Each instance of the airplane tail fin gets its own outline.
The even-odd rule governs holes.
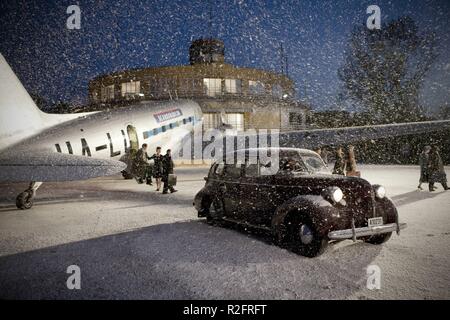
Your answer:
[[[8,64],[4,57],[0,53],[0,150],[6,143],[11,144],[12,140],[27,136],[41,129],[43,125],[42,113],[36,105],[13,71]]]

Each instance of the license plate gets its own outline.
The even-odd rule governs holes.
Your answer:
[[[383,218],[381,217],[375,217],[377,218],[372,218],[368,219],[368,227],[374,227],[378,226],[383,225]]]

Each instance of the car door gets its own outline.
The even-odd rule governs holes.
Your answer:
[[[226,164],[224,168],[223,177],[221,181],[218,186],[218,190],[223,194],[222,198],[224,207],[224,217],[234,220],[240,220],[242,216],[242,210],[241,205],[243,202],[243,196],[241,186],[241,181],[242,169],[243,165],[240,163],[235,164]]]
[[[243,213],[242,216],[247,222],[253,225],[269,225],[270,227],[271,214],[275,209],[275,192],[276,188],[273,184],[273,175],[261,175],[261,165],[259,159],[256,163],[250,163],[246,162],[244,169],[242,180],[241,189],[245,191],[244,194],[245,202],[242,206]]]

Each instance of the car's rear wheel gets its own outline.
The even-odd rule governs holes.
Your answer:
[[[325,238],[319,235],[314,226],[310,220],[306,218],[297,219],[290,223],[288,228],[288,239],[290,239],[288,245],[290,249],[294,252],[307,257],[314,257],[322,254],[325,250],[328,244],[328,240]]]
[[[388,233],[385,233],[377,235],[370,236],[368,237],[364,237],[362,240],[365,242],[377,245],[382,244],[388,241],[390,238],[392,234],[392,232]]]
[[[223,211],[223,205],[221,201],[217,199],[213,201],[212,201],[209,208],[208,212],[206,215],[206,219],[208,223],[213,224],[217,224],[217,223],[222,221]]]

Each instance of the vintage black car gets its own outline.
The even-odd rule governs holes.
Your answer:
[[[216,224],[227,221],[267,230],[272,233],[276,243],[287,247],[296,252],[311,258],[322,253],[330,241],[359,238],[369,243],[378,244],[386,242],[394,231],[398,233],[402,229],[406,227],[406,223],[399,223],[398,213],[392,201],[386,197],[384,186],[372,185],[364,179],[330,174],[319,154],[309,150],[289,148],[271,148],[269,149],[249,149],[236,151],[227,160],[214,163],[211,167],[205,185],[195,197],[194,204],[199,217],[206,217],[207,221]],[[278,154],[277,170],[273,170],[267,175],[267,169],[274,161],[260,155],[269,152],[273,155]]]

